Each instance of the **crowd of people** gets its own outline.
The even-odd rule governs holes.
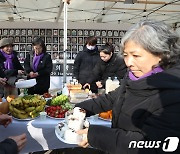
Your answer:
[[[90,146],[110,154],[163,154],[168,147],[162,148],[162,143],[169,137],[173,137],[180,138],[180,121],[178,117],[180,116],[180,99],[179,95],[180,91],[180,39],[179,35],[163,22],[152,20],[143,20],[132,26],[123,37],[120,44],[121,48],[121,55],[115,54],[113,45],[109,43],[104,44],[99,50],[97,46],[97,38],[93,36],[87,38],[83,51],[78,53],[75,59],[74,66],[73,75],[82,85],[84,89],[88,87],[92,92],[97,93],[99,88],[105,88],[105,82],[108,77],[117,77],[120,82],[120,87],[113,91],[107,94],[103,94],[95,98],[84,101],[75,105],[76,106],[86,110],[87,115],[92,115],[111,110],[113,114],[112,119],[112,124],[111,128],[98,125],[91,125],[87,128],[76,132],[85,136],[79,146],[86,148]],[[13,49],[13,41],[7,38],[3,38],[0,42],[0,74],[1,96],[3,96],[3,91],[6,86],[13,87],[19,76],[26,75],[28,79],[36,78],[37,84],[33,87],[28,89],[28,94],[42,94],[48,92],[50,85],[50,74],[52,70],[52,63],[51,56],[46,53],[46,48],[44,42],[41,38],[37,38],[32,42],[33,50],[28,54],[24,63],[24,67],[18,62],[17,54]],[[0,153],[4,154],[17,153],[23,148],[26,142],[26,134],[22,134],[18,136],[9,137],[0,143]],[[6,127],[13,121],[11,116],[2,114],[0,117],[0,124]],[[151,148],[145,148],[144,143],[153,141],[161,143],[157,148],[155,145]],[[141,148],[138,148],[136,144],[131,145],[132,140],[137,143],[141,142]],[[180,153],[180,148],[178,147],[171,152],[176,154]]]

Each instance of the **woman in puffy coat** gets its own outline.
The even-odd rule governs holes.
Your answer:
[[[169,152],[176,154],[180,154],[180,146],[178,146],[180,135],[180,85],[180,37],[163,22],[148,20],[141,21],[133,26],[124,36],[121,41],[122,51],[124,56],[124,60],[129,70],[126,77],[121,81],[121,86],[114,91],[94,99],[89,100],[75,105],[85,109],[88,113],[95,114],[112,109],[113,114],[112,119],[112,128],[95,125],[90,125],[88,128],[78,131],[79,134],[86,134],[86,137],[79,145],[83,147],[90,145],[95,148],[99,149],[112,154],[162,154]]]
[[[36,79],[37,84],[35,86],[28,89],[28,94],[38,94],[43,95],[43,94],[48,92],[50,85],[50,74],[52,70],[52,61],[51,57],[46,51],[46,47],[43,40],[40,38],[34,38],[36,39],[32,42],[33,48],[34,49],[32,53],[28,54],[25,60],[24,64],[25,70],[28,75],[28,79]]]
[[[73,76],[79,81],[77,82],[81,83],[83,87],[86,82],[87,84],[87,80],[91,71],[92,71],[95,66],[97,62],[100,58],[98,49],[96,45],[97,44],[97,40],[96,37],[92,36],[87,38],[83,51],[78,53],[75,59],[73,69]],[[97,93],[98,91],[98,89],[95,82],[92,82],[90,87],[92,92]]]
[[[89,87],[91,85],[88,83],[96,82],[97,87],[100,88],[105,88],[105,83],[109,76],[110,77],[111,77],[113,80],[116,76],[119,81],[124,77],[124,76],[126,72],[126,66],[122,57],[121,58],[118,54],[114,53],[114,48],[112,44],[108,43],[107,43],[101,47],[99,51],[100,53],[100,58],[101,58],[98,62],[90,75],[90,76],[87,80],[87,84],[84,85],[85,88],[88,84]]]

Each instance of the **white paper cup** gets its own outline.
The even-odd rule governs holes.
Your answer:
[[[45,112],[40,112],[40,119],[42,120],[46,120],[47,113]]]

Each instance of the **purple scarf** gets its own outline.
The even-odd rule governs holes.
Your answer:
[[[4,63],[5,70],[6,69],[13,69],[14,68],[13,65],[12,61],[14,57],[14,54],[13,53],[9,54],[5,53],[2,49],[1,52],[5,58],[6,60]]]
[[[129,73],[129,78],[134,81],[147,77],[153,75],[151,74],[155,74],[163,71],[163,69],[159,66],[155,68],[151,71],[138,78],[139,77],[134,76],[134,75],[130,70]]]
[[[39,55],[34,54],[33,61],[33,69],[36,73],[38,65],[42,57],[43,57],[44,53],[43,53]]]

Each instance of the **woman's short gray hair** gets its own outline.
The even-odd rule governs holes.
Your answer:
[[[163,68],[168,68],[177,63],[180,61],[180,36],[166,24],[164,22],[151,20],[143,20],[145,21],[141,21],[133,26],[128,30],[124,36],[121,41],[121,51],[123,52],[126,41],[127,42],[130,40],[135,42],[140,45],[146,50],[150,52],[155,55],[160,55],[162,59],[159,65]]]

